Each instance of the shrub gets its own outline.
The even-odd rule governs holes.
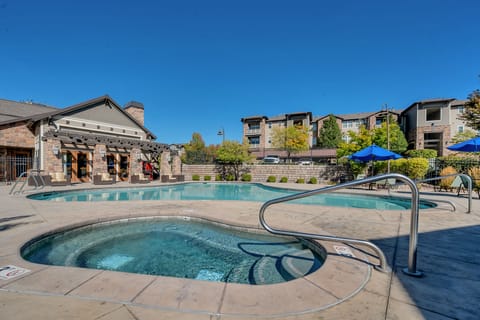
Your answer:
[[[205,175],[204,177],[204,181],[210,181],[211,180],[211,176],[209,175]]]
[[[455,178],[454,176],[450,177],[449,177],[441,179],[439,183],[440,188],[449,189],[451,189],[451,185]],[[440,173],[440,176],[444,176],[448,175],[455,174],[457,173],[456,169],[450,166],[446,166],[448,167],[443,168]]]
[[[232,174],[227,174],[225,178],[227,182],[228,181],[233,181],[235,180],[235,176]]]
[[[276,177],[274,176],[268,176],[267,181],[268,182],[276,182]]]
[[[473,167],[469,169],[468,173],[471,177],[474,180],[478,180],[480,183],[480,167]]]
[[[296,181],[296,183],[301,184],[305,183],[305,179],[303,178],[298,178]]]
[[[409,157],[420,158],[428,158],[426,159],[432,158],[436,158],[437,156],[437,150],[431,149],[419,149],[417,150],[409,150],[405,152],[405,155]]]
[[[407,159],[403,158],[395,160],[394,160],[390,162],[390,172],[393,172],[405,175],[407,175]]]
[[[252,178],[251,174],[243,174],[241,178],[242,181],[249,182],[253,179]]]
[[[407,158],[406,169],[406,175],[412,179],[422,179],[426,174],[428,170],[429,166],[428,160],[425,158],[409,158],[408,160]]]
[[[282,177],[281,178],[279,182],[282,183],[287,183],[288,182],[288,178],[284,176]]]
[[[316,177],[311,177],[309,181],[310,184],[317,184],[318,182]]]
[[[222,175],[221,174],[217,174],[215,177],[215,181],[222,181],[223,179],[222,180]]]
[[[200,176],[197,174],[193,174],[192,176],[192,180],[195,181],[199,181],[200,180]]]
[[[473,181],[473,188],[475,189],[479,189],[480,187],[480,167],[473,167],[469,169],[468,173],[471,177]],[[479,195],[480,197],[480,194]]]

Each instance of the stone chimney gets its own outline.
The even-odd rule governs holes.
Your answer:
[[[128,113],[143,126],[144,124],[144,106],[142,103],[134,101],[130,101],[125,105],[124,110]]]

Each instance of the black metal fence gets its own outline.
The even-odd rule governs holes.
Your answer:
[[[454,167],[457,173],[461,173],[468,174],[469,169],[473,167],[480,167],[480,158],[433,158],[429,160],[429,170],[427,174],[426,178],[430,178],[439,176],[441,171],[446,167]]]
[[[0,181],[3,182],[8,183],[17,179],[20,175],[33,167],[33,159],[24,155],[17,155],[13,156],[0,156]]]

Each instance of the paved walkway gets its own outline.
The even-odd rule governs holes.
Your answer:
[[[401,270],[407,266],[410,223],[410,211],[367,210],[284,204],[274,206],[267,211],[268,218],[275,226],[310,232],[371,240],[385,252],[391,272],[382,273],[372,268],[379,261],[365,248],[351,248],[356,258],[338,255],[334,246],[346,246],[341,243],[321,242],[327,252],[324,266],[309,276],[282,284],[254,286],[152,276],[88,269],[40,265],[27,262],[20,257],[19,250],[22,245],[34,237],[50,231],[88,222],[159,215],[170,216],[186,216],[213,220],[238,227],[259,228],[258,213],[261,203],[229,201],[149,201],[70,203],[28,200],[23,196],[8,196],[10,186],[0,186],[0,267],[10,265],[27,268],[30,272],[8,280],[0,280],[0,319],[250,319],[254,318],[279,319],[478,319],[480,312],[480,200],[475,196],[471,214],[465,213],[468,199],[448,193],[427,193],[421,197],[453,201],[457,207],[456,213],[446,204],[420,212],[417,267],[425,273],[421,278],[407,276]],[[356,189],[349,192],[381,194],[386,192]],[[292,184],[285,187],[308,189],[317,186]],[[66,189],[91,188],[95,186],[86,184]],[[129,185],[118,183],[119,187]]]

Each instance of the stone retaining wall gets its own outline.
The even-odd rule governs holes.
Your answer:
[[[269,176],[275,176],[277,182],[283,177],[287,177],[289,182],[296,182],[297,179],[302,178],[307,182],[313,177],[317,178],[318,182],[335,181],[341,176],[345,175],[345,169],[343,166],[331,165],[313,165],[309,166],[293,165],[287,165],[275,164],[269,165],[259,164],[257,165],[245,165],[242,169],[242,173],[248,172],[252,177],[252,182],[266,182]],[[209,175],[214,182],[217,173],[215,165],[192,165],[182,164],[182,173],[187,181],[192,180],[192,175],[200,175],[200,180],[204,180],[204,176]]]

